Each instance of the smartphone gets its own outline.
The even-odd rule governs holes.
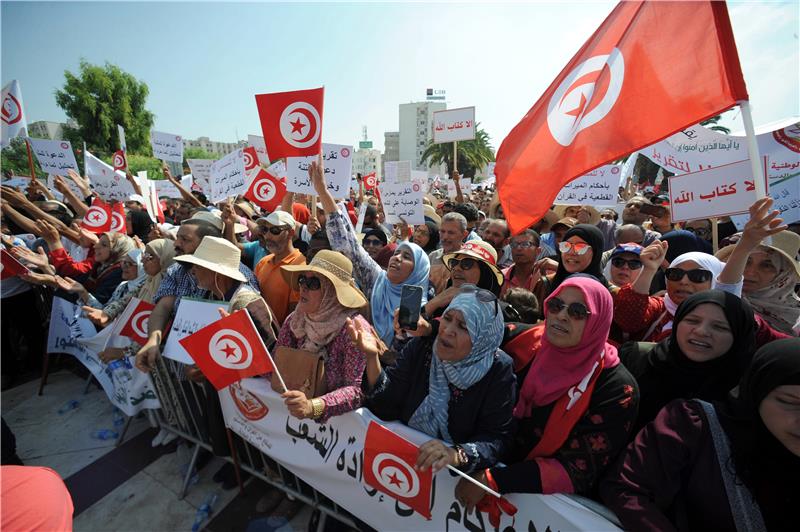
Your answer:
[[[423,291],[422,287],[411,285],[404,285],[402,288],[398,319],[401,328],[409,330],[416,330],[421,308]]]
[[[667,214],[667,210],[665,207],[657,205],[643,204],[639,210],[642,214],[648,215],[657,218],[661,218]]]

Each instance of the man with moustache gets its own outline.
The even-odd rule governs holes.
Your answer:
[[[444,215],[441,222],[439,231],[441,248],[433,251],[429,255],[429,259],[431,267],[429,277],[430,281],[434,287],[436,294],[441,293],[444,289],[450,276],[450,272],[445,266],[442,260],[444,254],[454,253],[460,249],[469,232],[467,228],[467,220],[462,214],[451,212]]]

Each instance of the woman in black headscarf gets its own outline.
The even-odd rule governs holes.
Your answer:
[[[604,242],[603,233],[595,226],[587,224],[578,224],[566,232],[557,249],[557,258],[558,266],[555,273],[542,278],[534,287],[533,291],[539,301],[543,301],[569,276],[576,273],[589,274],[608,288],[608,283],[603,274],[601,265]]]
[[[425,252],[429,254],[438,248],[440,239],[439,230],[439,226],[435,221],[425,219],[425,224],[417,225],[414,229],[412,241],[420,246]]]
[[[774,341],[759,349],[735,390],[722,402],[711,404],[696,400],[672,401],[639,433],[601,485],[600,493],[605,504],[617,514],[625,530],[789,530],[797,528],[797,514],[800,497],[796,482],[800,476],[800,374],[800,339],[793,338]]]
[[[755,351],[755,334],[756,326],[753,311],[747,302],[732,294],[718,290],[709,290],[692,295],[680,304],[676,312],[670,337],[656,344],[633,342],[625,343],[620,350],[620,359],[640,384],[640,404],[635,431],[654,419],[661,408],[674,399],[700,398],[706,400],[721,400],[738,381]]]
[[[128,211],[127,216],[127,233],[129,237],[138,236],[141,241],[146,244],[149,240],[149,235],[153,225],[153,222],[149,215],[146,211]]]
[[[666,255],[666,262],[670,263],[676,258],[686,253],[695,252],[711,253],[712,249],[708,242],[689,231],[683,230],[674,230],[663,234],[660,240],[668,242],[668,247]],[[653,294],[666,289],[666,282],[664,274],[664,269],[660,269],[655,275],[651,284],[650,293]]]

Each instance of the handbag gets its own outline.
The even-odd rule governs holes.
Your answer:
[[[308,399],[324,395],[328,389],[325,380],[324,359],[321,354],[305,350],[282,346],[276,348],[273,357],[276,368],[283,379],[288,390],[295,390],[302,391]],[[280,394],[284,391],[275,371],[271,378],[271,388]]]

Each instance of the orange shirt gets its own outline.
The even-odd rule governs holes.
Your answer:
[[[257,264],[254,272],[258,280],[262,296],[270,307],[280,325],[282,324],[289,312],[289,305],[299,300],[299,293],[291,290],[281,274],[280,267],[284,265],[301,265],[306,264],[305,258],[301,252],[296,249],[280,261],[276,262],[274,254],[267,255]]]

